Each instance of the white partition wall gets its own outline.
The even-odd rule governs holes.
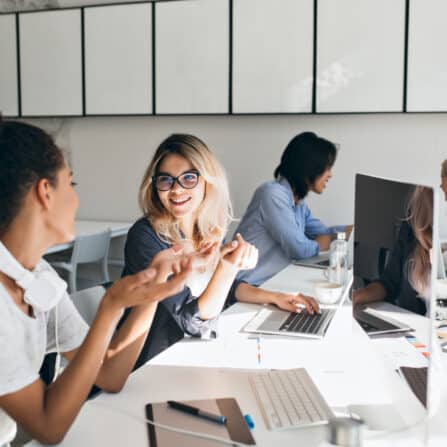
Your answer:
[[[405,0],[319,0],[317,20],[317,112],[398,112],[403,110],[404,46],[405,40]]]
[[[412,0],[410,4],[409,28],[407,111],[447,111],[447,2],[443,0]]]
[[[142,4],[110,6],[88,8],[84,9],[86,114],[152,114],[152,4]]]
[[[282,0],[278,2],[274,0],[234,0],[233,25],[233,113],[281,113],[312,112],[313,60],[313,0]]]
[[[22,114],[26,116],[39,116],[82,115],[82,66],[81,43],[81,9],[19,14]]]
[[[156,37],[155,41],[156,49],[155,59],[156,71],[156,113],[163,114],[224,114],[229,112],[229,0],[194,0],[156,3]]]
[[[16,30],[16,16],[13,14],[0,15],[0,112],[6,116],[17,116],[19,112],[18,107],[18,84],[17,61]]]

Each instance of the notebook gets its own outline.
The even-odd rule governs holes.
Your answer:
[[[187,401],[181,402],[215,414],[224,415],[227,419],[225,426],[190,414],[179,411],[168,406],[166,402],[156,403],[150,403],[146,405],[146,417],[151,420],[157,423],[185,430],[192,431],[222,438],[250,445],[256,445],[255,441],[249,429],[238,404],[234,398],[221,398],[214,399]],[[191,447],[208,447],[215,446],[216,442],[166,430],[154,426],[147,423],[149,443],[149,447],[170,447],[174,446]]]

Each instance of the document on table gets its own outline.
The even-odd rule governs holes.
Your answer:
[[[387,363],[391,364],[394,369],[397,369],[402,366],[417,367],[423,367],[428,366],[428,360],[410,343],[403,337],[399,337],[401,338],[379,339],[373,341],[374,346],[378,349],[385,358]]]

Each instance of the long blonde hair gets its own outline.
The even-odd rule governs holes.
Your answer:
[[[199,247],[209,242],[221,242],[226,234],[228,226],[232,219],[232,210],[227,179],[224,170],[216,158],[203,141],[194,136],[185,134],[173,134],[163,141],[157,149],[144,175],[139,192],[139,205],[144,214],[149,220],[153,228],[159,237],[166,242],[172,244],[181,242],[184,238],[179,226],[179,222],[166,210],[159,199],[158,192],[153,184],[152,177],[158,174],[160,165],[165,158],[172,154],[178,155],[189,161],[200,174],[206,182],[205,196],[197,212],[197,217],[194,228],[194,243]]]
[[[408,215],[407,219],[411,226],[416,240],[416,245],[412,254],[408,261],[408,277],[411,285],[421,296],[428,297],[430,290],[430,274],[431,270],[430,251],[432,247],[433,229],[433,193],[431,188],[420,186],[416,186],[409,200],[408,207]]]
[[[442,162],[441,167],[441,177],[446,177],[447,175],[447,159],[446,159]]]

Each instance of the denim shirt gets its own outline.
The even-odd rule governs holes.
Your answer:
[[[261,284],[289,265],[292,260],[312,257],[319,254],[319,244],[314,240],[317,235],[330,234],[340,231],[345,231],[346,226],[338,226],[328,227],[319,220],[312,216],[310,209],[302,199],[296,204],[291,186],[286,179],[282,179],[267,182],[261,185],[256,191],[236,231],[240,233],[244,239],[255,246],[259,252],[259,260],[257,265],[254,269],[242,272],[238,275],[238,279],[256,286]]]

